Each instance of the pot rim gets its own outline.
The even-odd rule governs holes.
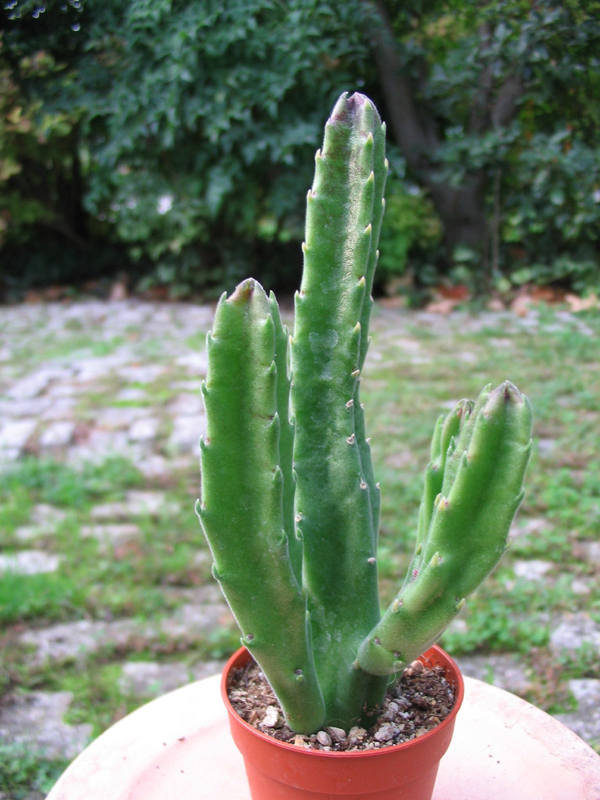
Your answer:
[[[429,660],[434,653],[442,656],[456,676],[456,696],[454,706],[446,718],[431,730],[419,737],[387,747],[369,750],[359,750],[350,752],[342,751],[332,751],[328,752],[299,747],[290,743],[280,741],[258,730],[244,720],[231,705],[228,696],[228,679],[231,671],[236,662],[242,655],[247,654],[249,659],[254,657],[245,647],[239,648],[228,660],[223,670],[220,683],[221,696],[229,714],[242,728],[265,742],[296,754],[328,759],[342,759],[383,757],[388,753],[397,753],[399,749],[408,750],[421,745],[437,735],[453,722],[462,704],[464,697],[464,682],[462,674],[455,660],[437,645],[433,645],[416,660]]]

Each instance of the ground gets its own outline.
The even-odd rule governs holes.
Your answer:
[[[210,572],[211,560],[192,507],[199,491],[198,438],[205,426],[199,385],[206,372],[205,335],[211,324],[213,308],[188,304],[130,302],[79,302],[0,307],[0,799],[42,798],[60,770],[93,736],[149,698],[217,670],[239,641],[235,626]],[[379,565],[384,604],[393,596],[409,560],[430,436],[437,417],[462,397],[475,397],[484,385],[510,379],[530,397],[535,412],[535,446],[527,481],[527,495],[511,533],[513,547],[441,640],[467,673],[519,694],[556,715],[594,747],[600,742],[600,425],[600,375],[597,368],[598,314],[534,309],[521,318],[510,312],[432,314],[376,306],[362,391],[378,480],[383,494]]]

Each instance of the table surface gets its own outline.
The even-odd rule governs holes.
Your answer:
[[[70,766],[49,794],[47,800],[227,800],[250,800],[243,762],[230,737],[226,713],[219,694],[219,675],[181,688],[147,704],[119,722],[94,741]],[[550,716],[516,696],[476,680],[465,677],[465,700],[457,718],[453,740],[440,765],[433,800],[600,800],[600,756],[572,732]]]

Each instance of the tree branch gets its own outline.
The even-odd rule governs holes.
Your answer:
[[[523,86],[522,75],[518,73],[512,73],[505,81],[500,88],[495,102],[491,111],[491,120],[493,128],[496,129],[506,126],[515,117],[518,106],[518,101],[523,91]]]
[[[411,168],[419,175],[429,168],[431,157],[439,144],[435,135],[433,119],[429,120],[422,111],[420,117],[415,103],[410,79],[404,72],[398,51],[391,21],[383,0],[374,0],[372,6],[375,13],[372,34],[372,44],[393,134]],[[421,117],[426,121],[424,125]]]
[[[479,76],[478,84],[479,90],[474,100],[467,129],[469,134],[475,134],[482,133],[489,125],[489,113],[490,97],[493,83],[492,64],[488,63],[482,70]],[[489,42],[491,35],[491,29],[489,24],[485,23],[480,26],[478,31],[480,40],[480,54],[483,56],[489,47]]]

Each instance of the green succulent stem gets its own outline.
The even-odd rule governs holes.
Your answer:
[[[432,502],[426,487],[426,513],[430,521],[421,543],[420,567],[412,569],[403,588],[361,646],[357,661],[366,671],[382,675],[394,673],[414,659],[435,641],[464,605],[464,601],[490,573],[506,550],[509,528],[523,497],[523,479],[530,455],[532,416],[529,401],[508,381],[493,390],[484,389],[468,419],[464,423],[455,449],[445,463],[440,492]],[[455,410],[450,417],[450,428],[454,425]]]
[[[295,421],[294,463],[296,474],[296,520],[303,542],[303,585],[308,599],[318,677],[326,703],[328,723],[342,726],[359,719],[364,698],[364,676],[352,666],[362,639],[379,619],[374,508],[378,518],[379,491],[375,484],[359,395],[360,370],[366,347],[371,298],[366,288],[371,285],[375,263],[374,220],[380,226],[386,172],[382,126],[374,106],[360,95],[341,95],[325,127],[324,147],[317,153],[314,184],[308,194],[303,279],[296,301],[294,334],[291,344],[292,376],[291,398]]]
[[[341,95],[326,125],[323,148],[317,152],[314,183],[307,196],[303,279],[296,297],[294,336],[289,337],[275,300],[252,278],[241,283],[230,297],[221,297],[207,342],[209,368],[203,389],[208,434],[201,444],[201,500],[196,508],[214,560],[214,572],[242,631],[242,641],[263,669],[293,730],[310,734],[327,724],[348,729],[355,723],[367,724],[382,702],[390,676],[425,651],[464,605],[465,599],[495,566],[505,549],[509,527],[522,497],[522,483],[531,448],[531,411],[528,400],[509,382],[482,392],[476,403],[464,400],[436,423],[419,514],[416,552],[399,593],[381,618],[378,595],[377,554],[380,502],[360,396],[361,373],[367,353],[372,289],[388,164],[385,158],[385,129],[373,104],[363,94]]]
[[[203,393],[208,422],[206,439],[201,442],[202,478],[202,499],[196,508],[214,558],[213,574],[217,579],[243,633],[242,641],[262,666],[293,728],[312,731],[323,723],[325,709],[316,674],[307,617],[306,600],[296,578],[289,541],[294,532],[285,530],[284,502],[286,477],[291,474],[290,464],[281,466],[281,414],[287,419],[287,409],[279,406],[286,393],[278,391],[278,384],[288,377],[279,375],[277,345],[281,340],[280,322],[260,285],[251,279],[240,285],[229,299],[222,297],[217,309],[212,333],[208,339],[209,370]]]

